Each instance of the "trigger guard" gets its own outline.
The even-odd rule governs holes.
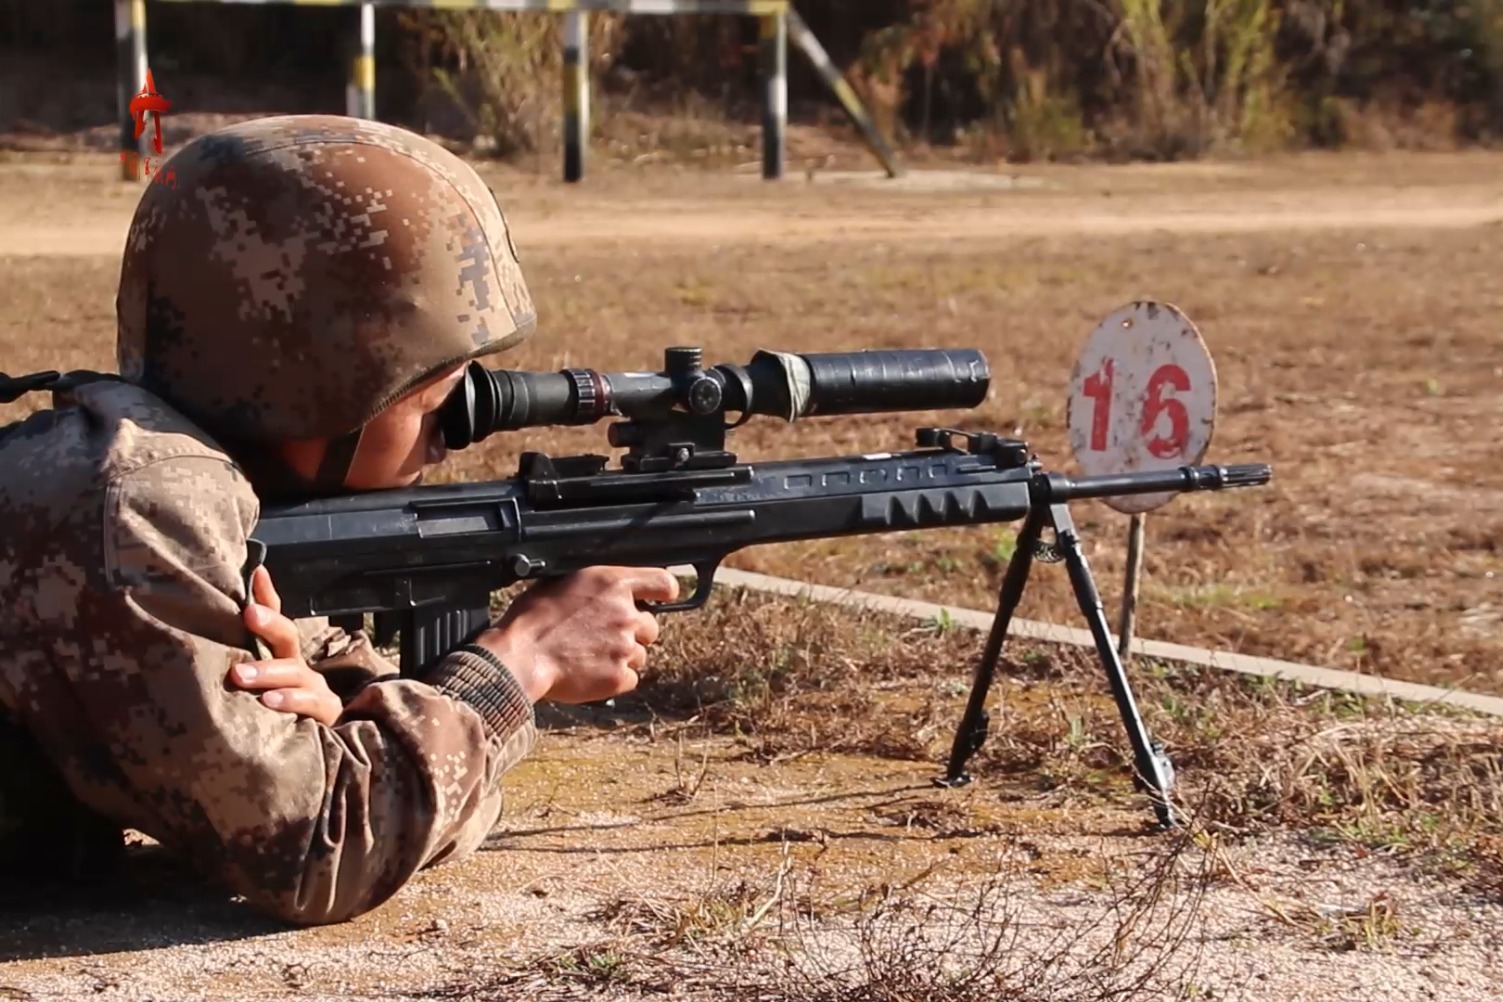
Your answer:
[[[695,591],[689,598],[671,603],[660,603],[643,602],[638,605],[645,611],[655,614],[695,610],[705,605],[713,588],[714,576],[719,566],[719,560],[694,565],[697,577]]]

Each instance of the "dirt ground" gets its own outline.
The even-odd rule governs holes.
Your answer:
[[[1122,774],[1121,743],[1100,678],[1079,654],[1033,647],[1017,651],[1000,684],[994,737],[976,763],[977,782],[949,791],[932,785],[963,699],[962,668],[976,657],[981,637],[737,592],[668,643],[642,691],[609,706],[545,712],[539,749],[510,775],[507,817],[477,855],[424,873],[384,906],[350,923],[295,932],[258,919],[177,869],[150,845],[137,846],[131,882],[103,901],[53,900],[28,908],[0,908],[0,999],[649,999],[828,1001],[1198,999],[1295,1002],[1495,998],[1503,966],[1503,843],[1497,818],[1503,786],[1503,723],[1373,706],[1206,673],[1146,672],[1140,694],[1156,733],[1166,738],[1188,780],[1183,804],[1194,816],[1184,833],[1158,832]]]
[[[1284,157],[1263,162],[928,171],[891,184],[864,173],[812,172],[769,186],[747,170],[602,166],[580,187],[486,165],[511,218],[541,312],[541,332],[512,358],[516,368],[646,369],[672,344],[702,344],[709,362],[747,360],[756,349],[816,350],[929,345],[982,348],[992,365],[992,393],[978,410],[746,425],[733,439],[746,459],[886,450],[911,445],[914,427],[938,423],[1023,436],[1048,463],[1071,471],[1063,394],[1076,353],[1099,318],[1137,297],[1175,302],[1198,324],[1216,359],[1222,399],[1208,462],[1270,461],[1276,477],[1268,488],[1180,499],[1151,516],[1139,632],[1149,637],[1503,694],[1503,468],[1496,457],[1503,410],[1503,157],[1482,154]],[[1503,898],[1468,867],[1437,870],[1408,851],[1459,801],[1405,801],[1404,837],[1352,829],[1366,814],[1326,818],[1332,838],[1313,838],[1306,814],[1225,809],[1227,844],[1198,843],[1175,858],[1177,924],[1108,882],[1109,871],[1140,875],[1167,858],[1173,839],[1144,833],[1145,809],[1113,779],[1121,743],[1095,680],[1064,693],[1015,657],[998,734],[1037,732],[1041,750],[1029,758],[1003,738],[964,792],[931,787],[979,640],[892,680],[894,704],[855,701],[879,647],[846,656],[863,674],[787,693],[777,712],[701,721],[694,713],[559,720],[515,776],[508,820],[476,859],[429,873],[379,912],[344,927],[290,933],[249,920],[231,904],[163,878],[124,905],[44,909],[0,924],[0,998],[537,998],[566,997],[967,998],[926,983],[899,989],[892,958],[924,959],[872,939],[945,924],[917,906],[957,908],[1006,876],[1007,902],[972,909],[948,952],[971,957],[986,997],[1090,999],[1086,975],[1045,995],[1041,970],[1128,971],[1101,958],[1168,947],[1140,931],[1184,928],[1200,964],[1172,986],[1212,999],[1498,999]],[[3,371],[110,366],[117,259],[138,189],[118,181],[109,155],[0,153],[0,340]],[[736,555],[731,566],[985,609],[993,604],[1011,529],[780,546]],[[1234,764],[1243,734],[1155,689],[1149,710],[1156,729],[1172,726],[1191,786]],[[671,620],[660,669],[767,666],[761,647],[705,653],[738,624],[696,613]],[[814,929],[828,964],[866,972],[865,990],[840,995],[802,959],[779,966],[745,944]],[[1102,590],[1116,600],[1127,519],[1093,503],[1076,510]],[[1079,626],[1062,571],[1041,568],[1021,614]],[[494,439],[453,458],[445,478],[510,475],[521,443]],[[810,741],[822,706],[828,720],[894,719],[898,738]],[[1488,784],[1503,734],[1482,722],[1449,741]],[[529,434],[527,449],[604,451],[603,428]],[[1316,748],[1349,725],[1313,716],[1303,695],[1286,712],[1305,722],[1289,748]],[[1423,769],[1448,760],[1407,730],[1381,761]],[[1346,745],[1298,761],[1351,780],[1353,753]],[[1050,934],[1076,934],[1097,923],[1065,961],[1052,957]],[[1462,724],[1406,714],[1403,726],[1432,737]],[[1468,808],[1492,838],[1496,801],[1478,793]],[[1004,935],[1020,935],[1012,950],[984,949]],[[1036,994],[1005,996],[1000,986],[1023,982]],[[1174,997],[1148,984],[1136,998]]]

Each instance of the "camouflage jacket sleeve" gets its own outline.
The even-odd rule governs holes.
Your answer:
[[[351,633],[332,625],[326,617],[312,617],[295,621],[300,635],[300,648],[303,658],[314,670],[319,672],[342,701],[347,702],[367,684],[399,673],[399,669],[377,650],[366,633],[362,631]]]
[[[239,617],[246,593],[241,573],[246,540],[257,513],[253,495],[233,467],[220,458],[181,456],[123,475],[108,490],[103,560],[107,581],[88,616],[96,658],[74,687],[87,691],[91,678],[111,681],[81,697],[116,707],[108,739],[121,777],[153,823],[148,834],[182,851],[260,909],[297,923],[339,922],[381,904],[421,867],[474,850],[500,816],[502,775],[530,749],[535,735],[531,705],[510,673],[498,664],[464,652],[448,655],[423,681],[374,677],[357,692],[334,727],[263,707],[255,694],[233,688],[225,681],[232,664],[252,658],[250,638]]]

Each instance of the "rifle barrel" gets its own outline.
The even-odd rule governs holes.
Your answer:
[[[1047,503],[1059,503],[1078,500],[1127,495],[1228,489],[1264,485],[1272,479],[1272,470],[1269,464],[1240,464],[1236,465],[1181,466],[1175,469],[1073,478],[1062,474],[1051,474],[1047,477],[1048,489]]]

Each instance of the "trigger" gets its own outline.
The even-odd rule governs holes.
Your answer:
[[[719,559],[694,564],[696,575],[696,589],[689,598],[673,603],[641,603],[642,609],[654,613],[663,613],[693,610],[701,607],[707,602],[713,587],[713,579],[719,565]]]

